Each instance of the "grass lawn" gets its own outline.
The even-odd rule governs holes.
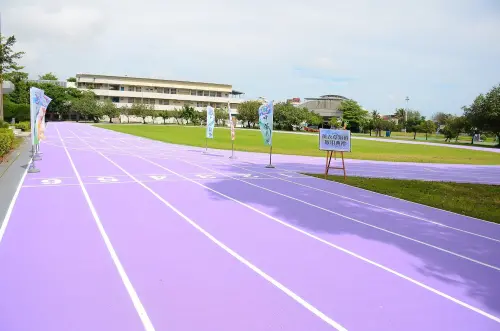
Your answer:
[[[388,143],[376,141],[352,139],[352,153],[346,153],[346,158],[370,160],[410,162],[500,165],[500,153],[495,153],[479,151],[473,151],[435,146]],[[95,126],[116,131],[166,142],[187,145],[205,147],[205,128],[201,127],[169,125],[99,124]],[[273,136],[273,153],[314,156],[325,156],[325,152],[318,151],[318,135],[300,135],[275,132]],[[268,152],[269,148],[265,146],[259,130],[242,130],[236,129],[235,150],[254,152]],[[230,132],[227,128],[215,128],[214,139],[208,141],[209,148],[224,149],[231,149]]]
[[[343,176],[329,175],[328,180],[334,181],[399,198],[410,201],[469,216],[478,218],[492,222],[500,223],[500,186],[496,185],[470,184],[442,182],[432,182],[413,180],[403,180],[356,177],[348,177],[344,183]],[[324,175],[308,174],[320,178],[324,178]]]

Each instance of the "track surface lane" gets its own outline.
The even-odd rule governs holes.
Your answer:
[[[12,213],[10,222],[0,245],[0,331],[17,330],[139,330],[141,325],[93,220],[81,190],[78,186],[68,187],[42,187],[35,188],[22,188]],[[28,174],[28,178],[40,180],[48,176],[57,177],[68,177],[74,175],[63,149],[48,145],[43,145],[44,159],[36,163],[41,172],[37,174]],[[54,138],[53,131],[49,131],[49,140]]]
[[[500,285],[496,285],[500,271],[463,258],[467,257],[495,267],[499,266],[500,227],[493,224],[318,179],[305,178],[285,167],[269,170],[247,159],[229,160],[215,151],[205,155],[193,148],[165,144],[74,123],[52,123],[48,130],[58,129],[113,245],[156,330],[277,330],[315,330],[332,329],[327,323],[215,244],[152,194],[144,185],[241,256],[298,295],[327,316],[349,330],[472,330],[496,330],[500,328]],[[36,320],[40,309],[14,297],[24,291],[25,285],[15,283],[16,278],[35,274],[37,265],[23,256],[34,255],[51,270],[90,273],[88,285],[72,296],[65,295],[58,286],[52,289],[68,309],[83,297],[98,293],[93,302],[98,311],[84,307],[77,313],[64,317],[70,323],[78,323],[84,318],[91,330],[141,330],[142,326],[104,245],[69,165],[57,135],[50,131],[50,137],[42,147],[45,162],[50,161],[51,171],[41,168],[41,173],[26,178],[4,237],[0,244],[0,267],[14,258],[28,261],[24,269],[13,268],[8,278],[0,272],[0,292],[9,285],[6,297],[0,297],[0,304],[28,320]],[[71,198],[70,191],[78,192],[80,198],[68,199],[67,208],[55,203],[49,206],[56,212],[82,210],[74,218],[92,230],[86,232],[73,224],[64,231],[74,232],[75,240],[63,242],[57,247],[67,255],[78,240],[88,245],[87,232],[92,232],[97,239],[85,252],[93,265],[73,266],[56,259],[57,255],[44,240],[40,245],[42,251],[33,252],[33,236],[62,236],[45,222],[53,219],[41,214],[36,228],[21,226],[26,222],[17,210],[31,198],[25,192],[44,192],[44,196],[62,195]],[[57,313],[47,308],[40,330],[65,330]],[[101,260],[106,262],[113,284],[103,290],[100,284],[107,280],[92,273]],[[0,330],[23,330],[20,319],[0,319]],[[293,183],[308,185],[374,205],[363,204]],[[405,238],[345,218],[342,215],[409,237]],[[38,282],[30,287],[45,295]],[[135,183],[120,167],[144,184]],[[444,252],[428,245],[440,246],[450,252]],[[402,214],[393,213],[380,207],[396,210]],[[425,219],[448,225],[442,227]],[[303,200],[313,206],[290,198]],[[429,245],[407,239],[413,238]]]

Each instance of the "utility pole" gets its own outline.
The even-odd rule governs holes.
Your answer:
[[[405,131],[406,133],[406,128],[408,116],[407,117],[408,113],[408,107],[409,97],[407,96],[405,100],[406,100],[405,118]]]

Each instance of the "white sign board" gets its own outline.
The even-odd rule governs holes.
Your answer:
[[[319,149],[325,151],[350,152],[351,152],[351,134],[350,130],[325,129],[320,129],[319,136]]]

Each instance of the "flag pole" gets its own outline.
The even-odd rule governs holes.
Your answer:
[[[270,145],[269,158],[269,164],[265,167],[268,168],[275,168],[273,164],[272,166],[272,145]]]

